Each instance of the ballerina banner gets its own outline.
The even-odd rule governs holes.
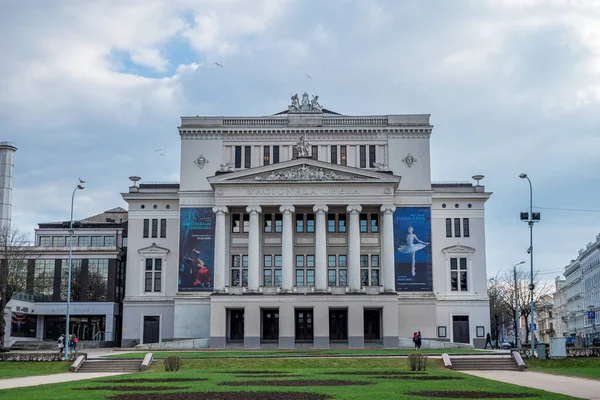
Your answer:
[[[180,292],[191,291],[213,291],[214,266],[215,224],[215,215],[211,208],[182,208],[180,211],[180,251],[178,289]]]
[[[398,207],[394,214],[394,253],[396,284],[396,291],[407,291],[420,292],[433,290],[432,275],[431,230],[431,210],[427,207]]]

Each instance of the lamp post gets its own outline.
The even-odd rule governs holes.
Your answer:
[[[73,215],[74,197],[77,190],[83,190],[85,181],[79,179],[79,183],[73,191],[72,196],[70,215],[69,234],[69,247],[68,270],[68,282],[67,295],[66,318],[66,326],[65,349],[64,360],[67,361],[69,356],[69,335],[70,313],[71,289],[71,282],[72,260],[72,240],[74,231],[73,228]]]
[[[533,224],[540,219],[540,214],[538,213],[534,216],[532,208],[532,186],[531,181],[525,172],[518,176],[528,181],[530,190],[530,204],[528,213],[521,213],[521,220],[527,221],[530,229],[530,245],[528,252],[530,255],[530,283],[529,287],[530,293],[530,305],[531,323],[530,327],[531,333],[531,353],[533,357],[535,347],[534,320],[534,296],[533,269]],[[525,214],[527,214],[527,218],[524,218]]]
[[[519,265],[525,264],[525,261],[521,261],[513,266],[514,279],[515,291],[515,339],[514,344],[515,342],[515,348],[518,348],[519,322],[520,324],[519,309],[519,305],[517,283],[517,272],[516,267]]]

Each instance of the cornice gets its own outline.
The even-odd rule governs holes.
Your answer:
[[[356,139],[377,140],[381,140],[403,138],[430,138],[433,129],[429,127],[393,128],[376,128],[354,127],[349,126],[344,128],[314,127],[307,128],[301,127],[281,128],[277,129],[259,128],[254,129],[210,128],[179,128],[180,135],[182,139],[194,140],[231,140],[248,139],[250,135],[254,139],[262,140],[277,139],[288,139],[292,136],[307,134],[309,139],[325,139],[348,140]]]

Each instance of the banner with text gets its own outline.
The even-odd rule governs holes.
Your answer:
[[[214,257],[215,215],[211,208],[181,208],[180,213],[180,256],[179,271],[178,290],[182,292],[187,291],[212,291],[214,286],[213,280],[214,276]]]
[[[432,273],[431,230],[431,210],[427,207],[398,207],[394,214],[394,253],[396,284],[396,291],[433,291]]]

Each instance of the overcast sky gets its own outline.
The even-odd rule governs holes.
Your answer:
[[[82,218],[118,206],[127,207],[119,193],[128,190],[130,175],[140,175],[145,181],[178,181],[180,141],[177,130],[181,115],[268,115],[285,109],[292,94],[306,92],[319,95],[322,106],[344,114],[430,113],[434,128],[431,140],[432,181],[469,181],[473,174],[483,174],[486,190],[494,192],[486,211],[488,276],[527,258],[528,226],[517,218],[529,205],[528,184],[517,176],[525,171],[533,181],[535,207],[590,210],[584,211],[541,209],[543,219],[534,229],[536,265],[550,280],[600,232],[600,14],[600,1],[480,0],[375,1],[371,0],[238,1],[218,0],[68,1],[3,1],[0,7],[0,139],[14,142],[17,148],[13,190],[13,223],[30,234],[39,222],[69,219],[70,196],[79,176],[87,181],[86,189],[76,195],[75,218]]]

